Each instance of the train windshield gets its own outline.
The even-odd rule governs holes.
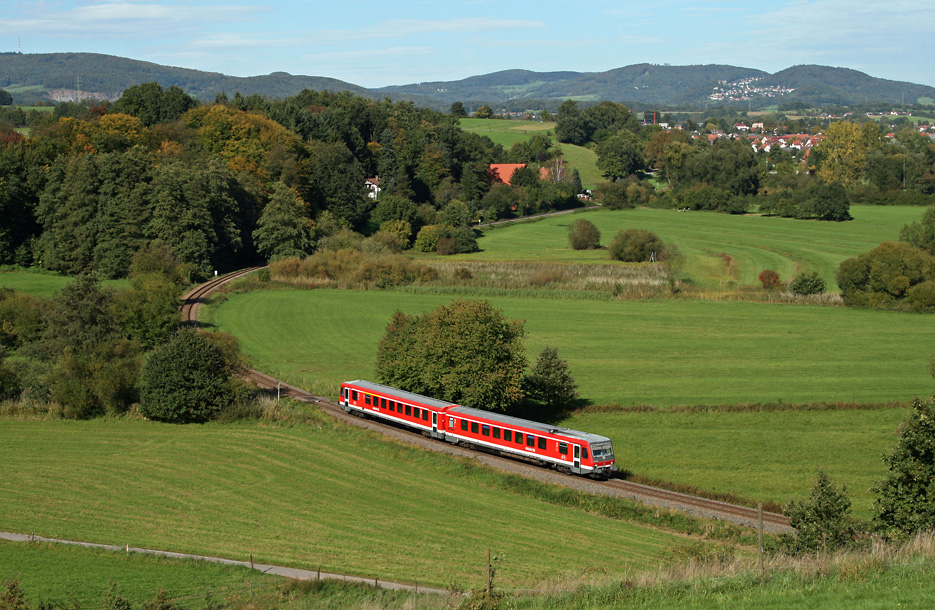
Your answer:
[[[591,447],[594,461],[599,462],[609,461],[614,459],[612,443],[608,441],[609,442],[593,443]]]

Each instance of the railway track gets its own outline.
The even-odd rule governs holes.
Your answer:
[[[580,489],[592,493],[630,498],[647,504],[680,510],[703,517],[729,521],[746,526],[756,526],[758,521],[757,509],[617,479],[595,481],[572,475],[564,474],[512,458],[427,438],[411,430],[349,415],[334,401],[327,397],[318,396],[259,371],[250,368],[244,376],[262,389],[303,402],[318,405],[331,415],[349,423],[369,428],[411,443],[419,444],[427,449],[476,459],[492,466],[549,482]],[[197,324],[197,308],[215,290],[224,283],[234,280],[260,268],[254,267],[215,278],[183,296],[182,317],[184,323]],[[793,531],[785,515],[763,511],[764,530],[775,532],[788,532]]]

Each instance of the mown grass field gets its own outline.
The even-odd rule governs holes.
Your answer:
[[[486,549],[508,557],[497,578],[506,586],[529,586],[546,577],[601,568],[618,575],[655,566],[666,547],[686,540],[679,536],[497,490],[472,477],[474,470],[455,460],[381,439],[378,434],[338,425],[323,415],[318,426],[270,427],[256,424],[177,426],[138,421],[0,421],[0,503],[0,529],[62,538],[194,553],[246,560],[252,552],[255,561],[405,581],[444,587],[454,583],[473,588],[483,583]]]
[[[116,594],[137,605],[149,600],[162,589],[186,608],[199,609],[210,599],[217,601],[232,595],[246,596],[254,592],[270,588],[283,580],[279,577],[264,575],[244,567],[217,564],[200,561],[170,559],[135,553],[128,554],[49,543],[20,543],[0,541],[0,584],[16,577],[28,601],[34,605],[44,602],[65,604],[77,602],[80,608],[102,608],[102,599],[113,582],[117,585]]]
[[[840,308],[723,301],[627,301],[486,296],[510,318],[525,319],[527,356],[533,360],[545,344],[557,348],[577,379],[582,397],[595,404],[650,405],[657,407],[782,402],[886,402],[911,399],[932,389],[927,364],[935,337],[935,329],[924,316]],[[247,353],[270,373],[315,391],[335,395],[341,380],[373,377],[378,342],[394,310],[421,314],[453,299],[452,295],[385,291],[278,290],[233,295],[213,315],[218,328],[237,335]]]
[[[601,230],[601,244],[607,246],[619,230],[633,228],[650,230],[678,247],[687,262],[681,275],[699,285],[716,288],[734,285],[758,285],[757,275],[766,268],[776,270],[783,280],[789,280],[798,270],[817,270],[825,280],[829,293],[837,290],[835,272],[842,261],[869,251],[885,240],[897,240],[901,227],[921,218],[924,209],[915,207],[852,206],[853,221],[838,223],[807,221],[751,215],[736,216],[707,212],[679,212],[672,210],[642,209],[615,211],[600,210],[547,218],[533,223],[521,223],[485,232],[478,241],[481,252],[451,257],[466,260],[505,260],[607,263],[609,259],[606,250],[574,251],[568,247],[568,233],[571,223],[578,218],[587,218]]]
[[[544,345],[556,346],[575,376],[583,399],[593,403],[660,407],[662,413],[592,412],[576,414],[563,425],[607,435],[614,441],[620,466],[638,474],[757,499],[784,502],[808,492],[819,466],[850,487],[859,517],[869,517],[870,486],[885,474],[880,456],[896,442],[895,430],[906,412],[902,409],[804,411],[774,410],[750,413],[665,413],[665,408],[680,405],[730,405],[758,403],[887,403],[932,393],[926,360],[931,354],[935,330],[923,316],[826,307],[690,301],[634,302],[490,297],[491,304],[526,322],[528,356],[531,361]],[[448,296],[379,291],[309,291],[283,290],[232,295],[212,316],[219,328],[235,334],[258,368],[316,392],[335,397],[340,381],[359,378],[373,379],[377,345],[392,311],[420,313],[450,300]]]

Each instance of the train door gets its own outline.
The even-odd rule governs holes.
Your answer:
[[[446,437],[445,431],[439,432],[438,427],[438,413],[433,411],[432,414],[432,437],[435,438],[444,440]],[[444,428],[444,424],[442,427]]]
[[[572,472],[577,474],[581,472],[580,463],[580,446],[576,445],[573,445],[573,463]]]

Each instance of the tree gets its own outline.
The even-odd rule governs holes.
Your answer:
[[[650,231],[638,229],[628,229],[617,232],[609,247],[610,259],[626,262],[645,262],[653,260],[654,254],[656,259],[660,258],[664,250],[664,244],[658,236]]]
[[[525,378],[524,386],[529,397],[551,407],[558,405],[567,405],[578,397],[577,386],[574,378],[568,371],[568,362],[560,358],[556,349],[545,345],[531,371]]]
[[[625,131],[607,138],[600,143],[597,148],[597,166],[603,176],[613,181],[623,178],[643,169],[645,165],[643,146],[635,134]]]
[[[467,117],[467,113],[462,102],[456,101],[451,104],[449,112],[452,116],[461,117]]]
[[[824,471],[819,468],[815,483],[808,497],[800,501],[793,500],[783,508],[783,513],[789,517],[790,523],[796,530],[794,537],[787,534],[781,536],[783,549],[792,554],[807,553],[832,550],[845,547],[853,543],[856,533],[854,523],[850,515],[851,505],[845,485],[838,488]]]
[[[489,105],[485,104],[477,109],[474,114],[474,118],[489,119],[494,115],[493,111]]]
[[[398,311],[393,316],[379,344],[376,369],[380,381],[392,386],[471,407],[503,411],[523,398],[522,381],[526,365],[522,343],[525,333],[522,321],[506,319],[501,311],[482,300],[457,300],[422,315],[408,315]]]
[[[202,422],[212,419],[234,404],[235,396],[229,361],[225,357],[223,350],[203,333],[192,329],[186,328],[179,331],[170,341],[155,349],[149,356],[143,368],[140,386],[140,411],[146,418],[172,423],[191,423]]]
[[[874,523],[877,529],[889,538],[899,540],[905,539],[915,533],[935,528],[935,396],[929,399],[917,399],[913,401],[913,409],[901,425],[899,439],[895,447],[884,459],[890,471],[886,479],[877,484],[872,491],[880,495],[874,504]]]
[[[912,288],[935,278],[935,256],[903,242],[884,242],[869,252],[842,262],[837,271],[837,281],[846,305],[884,309],[900,309]]]
[[[3,89],[0,89],[0,106],[9,106],[13,104],[12,95],[7,91]]]
[[[814,149],[815,156],[818,160],[817,176],[827,182],[840,182],[846,187],[854,186],[864,178],[865,161],[867,153],[871,150],[880,148],[882,144],[878,126],[874,123],[869,123],[862,127],[852,122],[839,121],[831,123],[825,131],[826,138],[819,143]]]
[[[568,234],[570,247],[574,250],[579,250],[594,249],[599,247],[601,234],[595,225],[589,220],[579,218],[572,222]]]
[[[930,254],[935,255],[935,206],[930,206],[924,212],[921,220],[904,226],[899,233],[900,240],[906,242],[915,247],[923,250]]]
[[[804,271],[795,275],[789,287],[793,293],[799,295],[809,295],[822,293],[825,289],[825,283],[817,271]]]
[[[180,321],[178,310],[181,295],[188,282],[187,277],[191,269],[186,269],[179,263],[171,249],[166,245],[147,244],[134,255],[129,276],[130,288],[117,294],[115,314],[126,333],[148,350],[167,341],[178,328]]]
[[[582,114],[575,101],[571,100],[567,100],[559,106],[555,130],[555,134],[559,142],[564,142],[576,145],[583,145],[589,141],[591,134],[590,128],[586,119]]]
[[[310,252],[312,245],[311,235],[312,222],[308,215],[307,205],[295,191],[281,182],[277,182],[269,199],[257,223],[257,229],[253,231],[253,237],[259,252],[269,260],[277,260],[283,258],[302,257]]]

